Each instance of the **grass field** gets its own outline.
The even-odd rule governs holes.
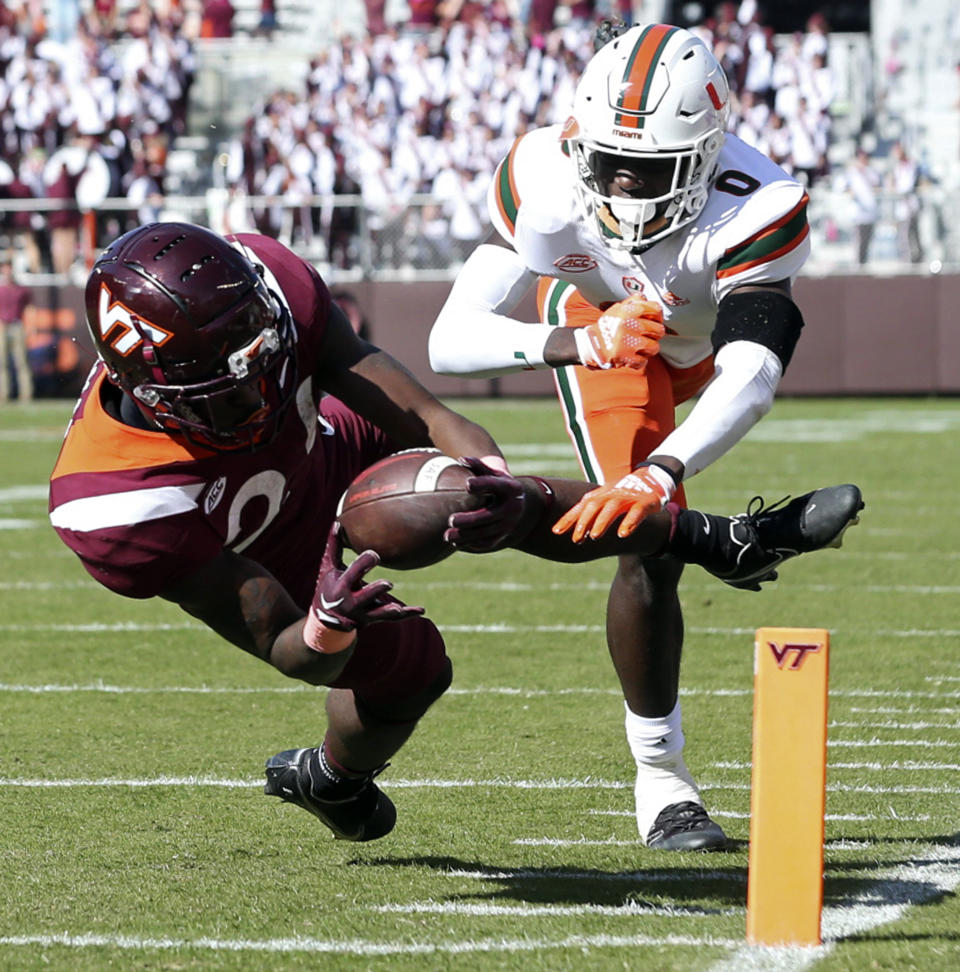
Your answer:
[[[689,764],[734,845],[728,853],[678,856],[647,851],[639,841],[632,813],[632,765],[622,733],[622,704],[605,648],[602,621],[611,563],[561,567],[509,552],[483,557],[457,555],[433,569],[394,575],[400,597],[425,605],[446,634],[456,681],[380,780],[400,810],[396,832],[368,846],[334,842],[313,817],[261,794],[263,759],[282,749],[320,741],[323,692],[294,683],[214,637],[168,603],[127,601],[96,586],[47,525],[45,485],[70,408],[65,402],[0,408],[0,754],[0,970],[302,970],[677,970],[947,970],[960,964],[960,521],[956,511],[960,402],[929,400],[785,400],[736,451],[692,482],[691,503],[716,512],[739,512],[756,492],[771,500],[833,482],[855,481],[864,491],[868,508],[842,548],[795,561],[761,594],[735,592],[690,567],[682,584],[687,626],[682,692]],[[753,631],[760,625],[826,626],[832,635],[824,947],[750,950],[744,943],[749,792]],[[554,403],[460,402],[499,437],[515,471],[578,475]]]

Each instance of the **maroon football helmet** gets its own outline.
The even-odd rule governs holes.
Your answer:
[[[85,292],[87,322],[94,343],[107,368],[110,379],[131,396],[148,420],[162,430],[181,432],[199,444],[216,449],[257,448],[271,441],[296,390],[295,331],[288,311],[244,253],[213,232],[199,226],[174,222],[149,224],[122,235],[101,254],[92,271]]]

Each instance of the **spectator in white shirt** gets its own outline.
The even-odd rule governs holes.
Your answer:
[[[911,263],[917,263],[921,261],[923,253],[919,232],[920,199],[918,194],[919,178],[919,170],[915,162],[908,156],[902,142],[894,143],[892,151],[892,165],[889,181],[890,187],[895,195],[894,214],[897,221],[897,238],[899,255],[901,259]]]
[[[863,265],[868,261],[869,249],[879,211],[877,192],[881,183],[881,178],[872,165],[869,154],[862,148],[858,148],[854,159],[839,179],[840,187],[848,194],[853,204],[853,220],[855,235],[855,253],[858,264]]]

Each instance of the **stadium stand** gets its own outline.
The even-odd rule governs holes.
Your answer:
[[[506,9],[500,2],[427,4],[349,0],[85,0],[13,0],[0,12],[1,122],[0,188],[6,244],[22,272],[80,277],[97,243],[142,219],[181,217],[232,230],[254,227],[278,236],[336,278],[449,278],[467,251],[487,233],[484,186],[515,136],[527,128],[563,120],[578,73],[589,54],[597,15],[593,2],[562,8],[548,2]],[[725,63],[735,90],[730,129],[761,148],[810,184],[814,253],[810,273],[856,269],[859,261],[851,163],[862,148],[877,174],[875,220],[863,259],[871,265],[944,264],[956,249],[957,152],[960,139],[956,53],[960,19],[948,0],[931,0],[902,17],[902,0],[875,0],[871,34],[833,34],[821,16],[796,35],[776,35],[764,23],[762,2],[721,3],[695,27]],[[442,10],[448,18],[440,27],[422,27],[417,18]],[[368,15],[384,24],[381,32],[367,34]]]

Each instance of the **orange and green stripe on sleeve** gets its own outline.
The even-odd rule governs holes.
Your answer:
[[[788,253],[799,245],[808,236],[807,205],[810,197],[805,193],[794,208],[782,217],[759,231],[741,243],[726,250],[717,265],[717,278],[724,278],[738,274],[761,264],[771,262]]]
[[[498,210],[511,235],[515,233],[517,215],[521,202],[515,181],[514,162],[517,148],[522,136],[516,139],[507,155],[498,167],[494,175],[495,195]]]

